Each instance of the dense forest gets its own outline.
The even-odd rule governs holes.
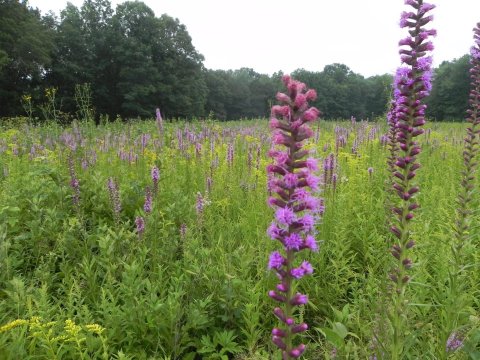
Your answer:
[[[186,27],[178,20],[165,14],[157,17],[149,7],[140,1],[126,1],[113,9],[109,0],[85,0],[80,9],[68,2],[58,17],[51,13],[43,14],[29,6],[27,1],[0,0],[0,117],[4,117],[28,114],[41,120],[53,112],[56,117],[68,120],[79,116],[80,104],[86,102],[97,117],[101,114],[114,118],[152,117],[156,107],[161,108],[163,115],[168,118],[212,117],[222,120],[261,117],[267,116],[276,92],[280,87],[281,71],[270,75],[257,73],[254,69],[246,68],[235,70],[211,70],[204,67],[204,58],[195,48]],[[292,75],[318,91],[319,97],[313,105],[321,109],[325,119],[350,118],[372,118],[384,114],[390,97],[392,73],[365,78],[355,73],[344,64],[330,64],[320,71],[296,70]],[[462,120],[467,106],[469,83],[469,59],[466,55],[459,59],[442,63],[435,71],[432,92],[428,100],[428,115],[438,120]]]

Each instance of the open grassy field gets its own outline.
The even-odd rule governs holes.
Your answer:
[[[270,334],[277,321],[272,312],[275,303],[266,294],[276,283],[275,275],[266,268],[269,255],[276,245],[265,234],[274,214],[267,204],[268,191],[266,167],[271,161],[266,155],[272,144],[267,121],[165,123],[161,130],[153,120],[95,126],[91,123],[78,123],[66,128],[52,124],[40,126],[21,125],[0,130],[0,359],[276,359]],[[303,340],[308,344],[305,359],[380,359],[392,333],[387,318],[391,305],[389,276],[394,260],[389,251],[394,237],[389,231],[392,201],[390,174],[387,169],[386,125],[382,122],[322,122],[314,125],[315,136],[305,145],[317,159],[330,161],[332,170],[319,170],[325,209],[322,221],[316,225],[317,239],[321,240],[319,252],[306,255],[316,271],[297,284],[310,300],[300,313],[310,327]],[[477,343],[480,339],[479,288],[479,212],[474,210],[460,270],[452,258],[453,231],[461,178],[464,123],[427,123],[425,135],[418,137],[423,149],[417,177],[420,191],[416,198],[421,205],[411,229],[415,243],[406,317],[408,353],[410,359],[478,359]],[[454,332],[464,345],[457,351],[446,351],[446,341]],[[451,292],[452,276],[462,284],[461,293]],[[473,208],[478,208],[478,193],[473,193]],[[478,175],[473,182],[478,190]]]

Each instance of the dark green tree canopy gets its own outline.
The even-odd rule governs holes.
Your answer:
[[[0,0],[0,116],[22,115],[21,96],[29,93],[37,106],[45,101],[44,90],[49,87],[57,88],[58,106],[62,111],[76,116],[78,109],[75,99],[75,87],[86,83],[90,85],[93,106],[97,114],[107,114],[111,117],[152,117],[157,106],[167,118],[186,118],[211,116],[223,120],[263,117],[268,116],[277,91],[281,88],[281,71],[272,75],[261,74],[250,68],[234,70],[210,70],[203,67],[204,58],[195,48],[186,27],[179,20],[164,14],[157,17],[151,8],[141,1],[125,1],[113,9],[110,0],[85,0],[80,9],[69,2],[57,18],[52,14],[41,16],[39,11],[28,6],[25,0]],[[325,119],[344,119],[353,116],[359,119],[373,118],[385,114],[391,91],[392,76],[386,74],[366,78],[350,69],[346,64],[329,64],[321,71],[296,70],[291,75],[317,90],[318,96],[313,105],[321,110]],[[442,63],[435,72],[432,91],[428,101],[428,115],[439,120],[463,119],[467,105],[469,86],[469,57],[465,56],[457,60]]]
[[[466,55],[456,60],[442,62],[438,68],[434,71],[434,80],[432,90],[427,102],[428,104],[427,113],[429,116],[439,120],[451,120],[462,121],[466,116],[466,111],[468,107],[468,99],[470,88],[470,79],[469,75],[470,63],[470,55]]]
[[[26,1],[8,0],[0,0],[0,111],[0,115],[15,114],[20,106],[20,99],[23,93],[35,91],[51,61],[51,54],[53,47],[53,32],[43,21],[38,11],[27,7]]]

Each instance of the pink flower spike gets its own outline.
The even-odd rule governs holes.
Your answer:
[[[319,170],[318,165],[318,160],[314,158],[309,158],[306,160],[306,164],[309,170],[312,171],[317,171]]]
[[[290,102],[290,97],[287,95],[283,93],[280,93],[280,92],[276,94],[276,99],[281,102],[288,103]]]
[[[279,132],[279,133],[274,134],[273,138],[272,139],[273,143],[277,145],[287,145],[290,143],[290,139],[289,139],[283,134]]]
[[[300,268],[295,268],[290,271],[291,276],[296,279],[301,279],[305,274],[305,273],[304,269]]]
[[[300,305],[304,305],[308,303],[308,296],[303,294],[297,293],[291,301],[290,303],[293,305],[297,306]]]
[[[280,337],[274,335],[273,337],[272,335],[272,341],[276,346],[282,350],[284,350],[286,349],[286,345]]]
[[[297,176],[293,173],[287,173],[284,177],[284,181],[286,186],[290,189],[294,189],[296,187],[297,183]]]
[[[317,96],[317,94],[315,90],[314,89],[310,89],[305,93],[307,101],[312,101],[316,100]]]
[[[302,324],[297,325],[293,327],[292,328],[292,333],[300,333],[305,331],[308,330],[308,325],[306,323],[302,323]]]
[[[294,346],[293,336],[305,331],[309,328],[306,323],[296,324],[292,311],[287,317],[281,307],[304,305],[309,300],[306,295],[291,292],[295,287],[294,280],[313,273],[313,266],[306,260],[296,267],[296,253],[304,249],[318,251],[318,246],[312,234],[315,230],[315,223],[323,213],[323,199],[313,196],[319,185],[321,179],[313,174],[319,170],[318,161],[313,158],[306,159],[311,152],[304,147],[304,141],[314,136],[314,132],[308,125],[320,116],[320,111],[314,107],[309,107],[308,102],[316,99],[317,94],[315,90],[306,88],[305,84],[285,75],[282,80],[287,89],[286,93],[277,93],[276,97],[280,104],[273,107],[270,126],[273,130],[271,148],[268,153],[273,159],[271,164],[267,166],[267,189],[269,193],[268,204],[275,209],[275,219],[267,231],[268,235],[283,246],[282,250],[271,252],[267,267],[274,271],[279,281],[274,289],[268,293],[269,297],[282,303],[280,307],[275,308],[274,313],[283,324],[283,328],[273,328],[272,333],[272,342],[282,350],[282,359],[300,357],[305,349],[304,345]]]
[[[305,95],[303,94],[297,94],[297,95],[295,99],[295,106],[298,108],[300,108],[306,103],[307,99]]]
[[[273,116],[285,117],[289,115],[290,111],[290,110],[289,106],[284,106],[276,105],[272,107],[272,111],[271,111]]]
[[[274,315],[280,320],[285,323],[286,323],[287,320],[284,313],[282,309],[278,307],[276,307],[273,311]]]
[[[282,81],[287,88],[289,83],[290,83],[291,79],[290,75],[283,75],[282,77]]]
[[[283,302],[283,304],[286,300],[285,296],[277,294],[275,291],[272,290],[268,292],[268,296],[273,299],[279,302]]]
[[[304,123],[305,122],[300,119],[297,120],[290,124],[292,125],[291,126],[292,130],[296,130],[300,128]]]
[[[267,203],[270,207],[280,207],[282,208],[286,206],[285,202],[280,199],[272,197],[269,197]]]
[[[305,112],[303,116],[303,118],[306,122],[310,122],[316,120],[318,117],[320,113],[320,111],[314,107],[312,107],[306,111]]]
[[[300,344],[300,345],[290,351],[289,355],[294,358],[297,358],[301,356],[304,352],[306,348],[307,347],[303,344]]]
[[[313,190],[317,190],[320,180],[320,178],[311,174],[308,174],[306,178],[307,185]]]
[[[289,158],[288,154],[284,152],[279,151],[275,153],[273,157],[274,157],[276,161],[276,165],[281,165],[279,166],[286,164],[286,163],[289,159]]]
[[[279,337],[283,337],[282,338],[286,336],[286,334],[284,330],[277,328],[273,328],[272,331],[272,335]]]
[[[269,125],[271,129],[276,129],[278,128],[280,124],[279,120],[273,117],[270,120]]]

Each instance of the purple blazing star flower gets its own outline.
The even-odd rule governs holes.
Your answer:
[[[296,222],[296,217],[294,211],[291,209],[287,207],[283,208],[281,208],[277,209],[276,214],[276,218],[279,223],[283,225],[291,225],[295,220]]]
[[[112,206],[115,219],[116,222],[120,221],[119,220],[120,213],[122,209],[121,205],[119,189],[118,185],[114,178],[110,177],[107,182],[107,188],[109,193],[110,199]]]
[[[415,171],[419,166],[416,155],[420,153],[420,147],[414,139],[423,133],[421,126],[426,123],[424,117],[426,106],[421,102],[431,90],[431,75],[432,57],[427,54],[434,48],[428,38],[436,34],[436,30],[423,28],[433,19],[425,14],[436,7],[432,4],[424,3],[418,0],[411,0],[406,3],[413,7],[415,11],[402,13],[402,17],[405,27],[409,27],[409,34],[410,42],[405,39],[400,42],[404,46],[400,51],[402,60],[406,65],[397,69],[394,80],[394,100],[389,116],[390,127],[391,155],[389,159],[389,166],[394,177],[393,187],[403,203],[403,207],[407,208],[411,206],[415,207],[414,195],[419,189],[413,183]],[[409,211],[397,211],[398,223],[408,223],[413,217],[413,212]],[[399,226],[392,226],[392,231],[398,239],[402,238],[402,232]],[[398,286],[402,287],[403,272],[407,269],[405,265],[399,264],[402,276],[397,278]],[[403,244],[396,244],[402,248],[406,247],[408,240],[405,236]],[[406,251],[395,251],[405,255]],[[403,255],[401,261],[406,260]]]
[[[428,95],[431,88],[431,58],[428,53],[433,50],[433,45],[428,39],[436,34],[434,30],[425,28],[434,17],[426,14],[436,7],[432,4],[424,3],[423,0],[407,0],[406,4],[411,6],[411,11],[402,12],[400,23],[400,27],[407,28],[410,40],[406,39],[402,40],[399,52],[402,65],[397,71],[393,82],[394,86],[394,96],[389,115],[389,125],[390,155],[387,162],[392,175],[392,193],[398,195],[397,204],[393,208],[394,217],[390,229],[394,237],[391,253],[395,260],[395,266],[389,275],[395,286],[391,292],[396,304],[401,304],[393,311],[391,324],[394,332],[401,335],[393,338],[392,349],[399,349],[403,347],[404,330],[403,313],[406,302],[404,298],[405,288],[412,277],[408,274],[413,262],[408,258],[409,250],[413,245],[410,238],[410,231],[411,221],[414,217],[412,210],[418,207],[415,196],[419,189],[415,182],[415,172],[420,166],[416,159],[421,150],[416,138],[425,131],[421,128],[425,123],[425,111],[426,107],[423,100]]]
[[[145,191],[144,212],[148,214],[151,213],[152,209],[152,196],[151,191],[149,187],[147,187]]]
[[[68,159],[69,170],[70,176],[70,186],[73,190],[74,194],[73,195],[73,204],[77,210],[80,204],[80,183],[77,177],[75,169],[73,157],[70,155]]]
[[[295,233],[291,233],[291,234],[287,236],[284,238],[284,242],[286,249],[291,250],[298,250],[302,244],[303,243],[303,239],[301,238],[299,234]]]
[[[310,157],[306,158],[310,152],[302,149],[305,141],[315,135],[308,124],[317,119],[320,113],[317,109],[308,106],[308,102],[316,99],[316,91],[307,90],[305,84],[294,80],[287,75],[282,78],[288,93],[277,93],[277,99],[282,103],[272,107],[270,126],[273,131],[272,138],[272,147],[268,154],[274,161],[267,167],[268,177],[268,187],[270,194],[268,204],[275,209],[275,219],[267,230],[268,235],[283,246],[284,255],[277,251],[270,255],[268,267],[274,270],[280,280],[276,287],[280,294],[273,290],[268,293],[269,297],[290,307],[304,305],[308,300],[307,295],[291,293],[292,281],[313,273],[313,268],[309,262],[305,261],[295,267],[295,253],[306,249],[318,252],[318,245],[312,235],[316,221],[323,211],[323,202],[313,194],[320,186],[320,178],[312,173],[318,170],[318,160]],[[285,316],[285,311],[280,308],[275,308],[274,313],[287,329],[274,328],[272,341],[282,352],[282,359],[299,358],[306,348],[303,344],[293,347],[291,339],[294,335],[309,329],[307,324],[295,324],[294,318]]]
[[[143,217],[141,217],[137,216],[135,220],[136,227],[137,233],[139,236],[140,237],[142,236],[145,230],[145,222]]]
[[[476,48],[477,47],[472,47],[470,51],[471,57],[476,59],[480,60],[480,49]]]
[[[315,239],[312,235],[307,235],[306,239],[305,237],[305,242],[304,244],[306,248],[308,248],[313,251],[316,252],[318,251],[318,245]]]
[[[160,172],[157,166],[153,166],[151,170],[151,176],[153,184],[154,192],[153,190],[154,195],[156,195],[158,191],[158,184],[160,176]]]
[[[196,209],[197,215],[201,216],[203,213],[205,202],[205,201],[201,193],[199,192],[197,192],[196,201]]]
[[[309,232],[313,231],[314,227],[315,221],[314,217],[310,214],[307,213],[302,217],[297,220],[298,223],[301,224],[302,228],[302,230]]]
[[[463,346],[463,339],[459,335],[457,332],[453,332],[449,337],[447,340],[446,347],[446,351],[449,352],[453,352],[457,350]]]
[[[277,250],[270,255],[268,266],[269,269],[281,269],[284,264],[286,260]]]

